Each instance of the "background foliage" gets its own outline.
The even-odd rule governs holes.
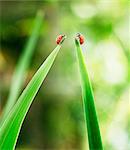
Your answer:
[[[101,131],[104,147],[107,150],[122,150],[130,148],[129,142],[130,138],[130,122],[128,109],[129,97],[129,84],[128,80],[129,76],[128,63],[129,56],[130,26],[129,10],[130,4],[128,0],[100,0],[86,1],[82,0],[64,1],[53,0],[43,1],[0,1],[0,36],[1,40],[0,55],[0,98],[1,106],[0,113],[1,113],[6,102],[9,90],[12,74],[19,57],[20,56],[28,38],[31,33],[31,30],[37,11],[42,10],[45,16],[39,40],[29,69],[27,73],[27,78],[24,84],[23,89],[24,89],[34,73],[46,57],[55,46],[55,39],[58,34],[65,33],[68,37],[64,43],[55,63],[39,92],[24,122],[17,144],[17,149],[50,149],[63,150],[68,149],[85,150],[88,146],[85,128],[82,104],[78,69],[76,59],[74,40],[75,33],[80,32],[85,36],[86,42],[83,46],[84,52],[93,86],[95,98],[95,102],[99,118]]]

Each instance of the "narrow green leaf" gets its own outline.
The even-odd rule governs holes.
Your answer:
[[[86,124],[87,124],[88,135],[89,145],[90,150],[101,150],[103,149],[102,144],[100,133],[96,111],[94,103],[94,98],[92,89],[88,74],[87,69],[85,62],[85,61],[82,50],[80,46],[79,40],[76,37],[75,41],[77,49],[77,58],[79,66],[79,68],[81,79],[82,95],[84,108]]]
[[[12,107],[15,103],[20,93],[22,86],[24,82],[23,82],[25,75],[27,69],[30,63],[31,58],[33,54],[37,41],[39,36],[41,27],[43,22],[43,16],[41,12],[38,12],[37,16],[36,17],[33,30],[31,35],[27,43],[27,45],[26,45],[22,55],[21,54],[20,60],[19,60],[14,72],[11,85],[9,96],[6,104],[2,114],[1,121],[1,125],[2,123],[6,117],[6,116]]]
[[[48,57],[35,74],[32,79],[24,90],[16,103],[13,107],[3,124],[0,129],[0,149],[3,150],[7,150],[5,149],[11,150],[15,148],[15,146],[23,121],[28,111],[31,104],[32,104],[33,100],[37,93],[42,83],[50,69],[60,49],[61,45],[58,45]]]

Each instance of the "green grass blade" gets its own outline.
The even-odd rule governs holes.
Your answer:
[[[88,74],[86,66],[85,61],[82,50],[79,43],[78,39],[75,39],[75,41],[77,49],[77,55],[79,67],[80,74],[81,76],[81,81],[82,93],[84,109],[85,114],[85,118],[87,126],[88,134],[89,146],[90,150],[102,150],[103,148],[100,133],[99,124],[98,126],[98,121],[96,113],[96,111],[94,103],[94,98],[91,85]]]
[[[3,150],[9,149],[10,150],[14,149],[18,136],[21,127],[24,119],[28,111],[31,104],[32,104],[33,100],[37,93],[42,83],[50,69],[59,51],[61,46],[59,45],[58,45],[47,58],[44,63],[43,63],[39,69],[35,74],[32,79],[24,90],[16,103],[13,107],[3,124],[0,129],[0,149]]]
[[[22,55],[21,54],[20,60],[19,60],[13,75],[10,91],[8,99],[2,114],[1,121],[1,125],[2,123],[9,111],[15,103],[20,93],[22,85],[23,85],[23,81],[25,76],[26,71],[30,63],[31,59],[32,56],[38,39],[39,37],[40,31],[43,21],[43,16],[40,11],[40,13],[37,14],[35,21],[33,30],[31,35],[27,43],[27,45],[26,45]]]

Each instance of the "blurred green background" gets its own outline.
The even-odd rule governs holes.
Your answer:
[[[129,102],[130,98],[129,93],[129,84],[128,80],[129,76],[128,62],[129,58],[130,38],[130,1],[124,0],[69,0],[60,1],[56,0],[39,1],[33,1],[29,0],[25,1],[20,0],[16,1],[4,1],[0,1],[0,86],[0,101],[1,105],[0,112],[1,113],[8,97],[12,75],[18,60],[27,41],[31,33],[33,26],[35,17],[38,11],[42,10],[44,17],[43,23],[39,39],[27,74],[27,78],[22,89],[24,89],[40,65],[45,59],[56,45],[55,39],[60,34],[66,34],[68,37],[64,43],[53,66],[36,97],[25,120],[21,130],[16,149],[21,150],[43,149],[46,150],[83,150],[88,149],[88,145],[83,111],[81,94],[80,81],[76,59],[74,39],[76,33],[79,32],[83,34],[85,38],[85,43],[83,46],[82,45],[93,87],[95,98],[95,103],[99,119],[101,132],[104,148],[106,150],[125,150],[130,149],[130,121]]]

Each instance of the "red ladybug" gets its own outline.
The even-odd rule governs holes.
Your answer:
[[[77,36],[79,39],[80,44],[82,45],[84,43],[84,39],[83,35],[82,35],[79,33],[78,32]]]
[[[56,39],[56,43],[59,44],[60,44],[63,39],[64,36],[65,38],[65,35],[59,35]]]

